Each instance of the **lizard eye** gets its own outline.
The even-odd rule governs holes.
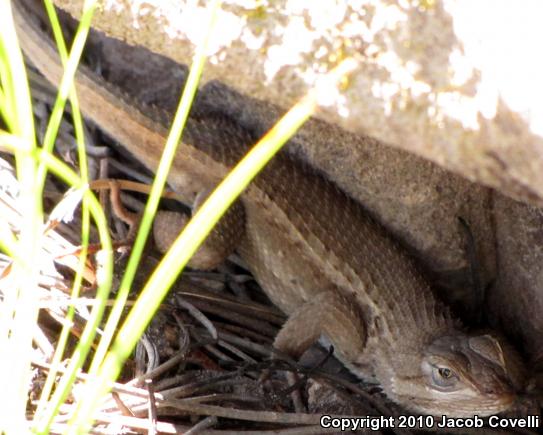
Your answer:
[[[452,375],[452,371],[448,368],[438,368],[438,372],[441,377],[445,379],[449,379]]]
[[[456,385],[459,379],[457,375],[454,372],[454,371],[447,367],[442,367],[434,366],[432,369],[432,380],[437,387],[445,389],[448,389]]]

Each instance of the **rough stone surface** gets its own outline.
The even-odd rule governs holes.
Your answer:
[[[494,203],[496,226],[498,277],[489,294],[489,312],[494,314],[494,321],[519,340],[520,347],[524,349],[534,362],[543,363],[543,290],[543,212],[539,209],[510,199],[501,195],[495,195]]]
[[[396,147],[416,153],[470,179],[496,188],[510,196],[543,206],[543,103],[537,95],[542,95],[541,66],[536,55],[543,30],[537,21],[542,5],[536,1],[526,1],[520,9],[514,1],[480,2],[441,0],[377,0],[369,1],[325,0],[317,2],[282,0],[267,3],[254,0],[226,0],[217,18],[217,31],[210,43],[210,59],[202,80],[218,79],[252,97],[272,102],[281,107],[289,107],[313,84],[319,75],[347,56],[356,56],[361,64],[352,76],[342,96],[337,96],[333,105],[322,110],[318,117],[357,133],[363,133]],[[199,2],[154,0],[102,0],[94,21],[95,27],[132,44],[139,44],[184,64],[190,63],[194,45],[203,36],[207,14]],[[54,0],[57,4],[76,16],[80,14],[82,1]]]

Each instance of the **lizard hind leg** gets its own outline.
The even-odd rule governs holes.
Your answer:
[[[220,265],[235,250],[245,231],[245,216],[243,204],[237,200],[225,213],[193,256],[189,262],[189,267],[204,270],[210,270]],[[154,239],[158,250],[162,253],[166,252],[190,219],[188,215],[178,212],[162,211],[156,214],[153,230]],[[193,211],[198,209],[208,195],[208,191],[198,194],[193,207]]]
[[[366,329],[363,315],[353,296],[345,294],[338,289],[321,291],[316,297],[305,303],[293,312],[276,337],[274,343],[274,348],[278,351],[293,357],[298,358],[315,342],[324,334],[336,349],[343,349],[339,359],[345,362],[353,362],[359,359],[364,350],[366,339]]]

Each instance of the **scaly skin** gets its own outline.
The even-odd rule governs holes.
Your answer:
[[[274,343],[281,350],[297,355],[322,335],[334,344],[338,358],[358,376],[377,378],[388,396],[400,405],[417,412],[458,417],[491,415],[508,409],[515,398],[514,381],[509,362],[518,359],[509,348],[502,346],[492,334],[473,336],[466,334],[444,305],[435,298],[428,284],[406,252],[375,222],[366,214],[362,207],[317,173],[281,152],[241,196],[243,236],[228,232],[223,237],[227,243],[236,240],[236,247],[262,287],[274,303],[291,316]],[[188,121],[169,181],[176,191],[191,201],[197,193],[213,188],[255,140],[233,121],[217,114],[209,113]],[[144,112],[90,71],[81,67],[76,80],[79,99],[84,113],[151,170],[156,170],[167,133],[167,124]],[[40,71],[55,85],[59,82],[62,69],[46,35],[33,24],[17,1],[13,5],[19,35],[24,51]]]

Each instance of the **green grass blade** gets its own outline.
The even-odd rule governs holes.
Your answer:
[[[178,109],[175,115],[165,147],[152,187],[130,258],[121,282],[118,294],[107,323],[94,360],[89,372],[92,376],[96,373],[108,349],[116,330],[138,267],[141,256],[147,240],[162,192],[164,188],[171,165],[176,154],[178,145],[197,89],[206,58],[206,53],[209,39],[213,30],[217,13],[220,7],[221,1],[213,0],[209,6],[209,20],[208,31],[201,42],[197,47]]]
[[[21,139],[15,147],[16,169],[20,188],[18,203],[22,211],[22,220],[21,231],[18,238],[18,252],[24,252],[25,256],[17,256],[12,266],[12,286],[4,291],[4,297],[0,306],[0,347],[5,355],[12,357],[0,359],[0,387],[4,396],[9,398],[0,411],[6,415],[0,417],[0,432],[22,433],[28,428],[25,416],[29,380],[31,375],[30,369],[33,329],[28,325],[34,325],[37,319],[38,309],[34,295],[39,275],[34,265],[38,263],[41,237],[40,232],[43,219],[41,196],[35,189],[35,179],[37,163],[33,155],[36,147],[30,96],[22,55],[17,40],[12,18],[10,1],[0,0],[0,79],[2,86],[2,107],[0,111],[10,131]]]
[[[43,145],[45,150],[50,151],[53,149],[54,143],[62,118],[64,108],[69,94],[72,88],[73,81],[89,31],[92,18],[96,5],[96,0],[85,0],[79,26],[74,38],[69,57],[67,57],[66,47],[63,41],[60,25],[52,4],[50,0],[46,0],[45,3],[52,25],[55,37],[64,66],[64,73],[59,85],[57,97],[51,114],[51,118],[45,134]],[[42,164],[39,169],[39,179],[44,180],[46,173],[45,168]]]
[[[69,384],[66,384],[66,390],[54,401],[48,402],[57,377],[58,368],[61,362],[70,333],[70,325],[75,313],[75,307],[69,306],[66,315],[65,322],[61,331],[45,384],[42,390],[35,417],[35,421],[48,421],[45,408],[49,405],[49,413],[54,414],[68,393]],[[72,85],[69,92],[69,98],[72,109],[73,121],[79,160],[79,165],[82,182],[86,184],[88,180],[88,166],[84,141],[83,124],[76,92]],[[82,205],[82,233],[79,261],[70,296],[74,299],[78,298],[83,279],[83,272],[87,256],[90,226],[88,199],[84,198]],[[62,64],[66,67],[70,61],[57,14],[51,1],[45,0],[45,5],[53,31]],[[64,102],[60,94],[56,101],[56,112],[49,125],[46,135],[46,142],[56,139],[57,120],[62,113]],[[79,342],[78,346],[84,347],[75,351],[82,355],[86,355],[90,349],[90,343]],[[73,367],[77,370],[81,367]]]
[[[22,214],[37,223],[23,226],[24,230],[20,238],[21,252],[25,252],[24,260],[30,265],[39,264],[32,258],[38,250],[41,237],[41,198],[46,168],[53,168],[54,174],[76,186],[86,189],[86,166],[81,119],[76,98],[72,91],[72,106],[83,180],[55,159],[47,152],[38,152],[35,145],[30,101],[17,87],[28,90],[24,68],[17,44],[8,2],[2,0],[0,12],[0,70],[2,85],[0,112],[13,132],[18,134],[18,140],[12,141],[11,147],[14,151],[19,178],[23,186],[31,186],[24,198],[30,198],[33,207],[26,206]],[[102,278],[97,291],[98,304],[94,305],[89,319],[66,373],[58,385],[45,417],[41,422],[41,430],[45,432],[56,411],[69,392],[77,371],[85,361],[104,312],[112,277],[112,249],[106,220],[95,198],[85,191],[83,203],[83,242],[85,246],[89,227],[88,209],[96,221],[104,252]],[[46,134],[48,150],[52,149],[61,115],[87,32],[95,2],[86,2],[82,26],[87,26],[87,31],[76,35],[72,56],[67,60],[65,44],[60,38],[60,51],[67,68],[61,83],[60,91],[49,128]],[[29,325],[35,323],[37,311],[34,304],[20,301],[25,292],[20,292],[19,298],[8,298],[2,309],[2,319],[18,318],[23,306],[28,311],[34,308],[21,330],[26,332],[26,340],[19,336],[18,343],[30,343],[32,330]],[[24,381],[24,390],[19,387],[16,401],[10,400],[11,407],[6,407],[8,418],[0,418],[2,422],[17,421],[15,407],[20,403],[19,409],[26,408],[28,377]],[[26,279],[22,288],[32,290],[35,286],[38,269],[30,268],[31,273],[20,273]],[[74,283],[72,296],[77,296],[82,278],[81,272],[85,259],[81,255],[79,269]],[[9,322],[3,322],[1,326],[1,338],[18,336],[9,330],[15,330]],[[7,385],[17,389],[18,383],[13,381],[13,371],[9,368],[1,372],[11,374]],[[29,367],[26,363],[13,360],[14,367]],[[55,357],[57,361],[62,357],[63,349],[59,346]],[[6,344],[3,349],[14,356],[23,352],[10,351]],[[24,111],[28,112],[27,120],[20,120]],[[65,341],[66,331],[61,334],[61,341]],[[12,244],[12,240],[6,234],[6,241]],[[54,373],[50,373],[50,380],[54,380]],[[49,0],[48,6],[51,11],[53,6]],[[55,34],[60,35],[58,24]],[[2,141],[7,142],[7,137],[3,135]],[[50,394],[46,390],[45,399]],[[23,188],[22,195],[26,192]]]

